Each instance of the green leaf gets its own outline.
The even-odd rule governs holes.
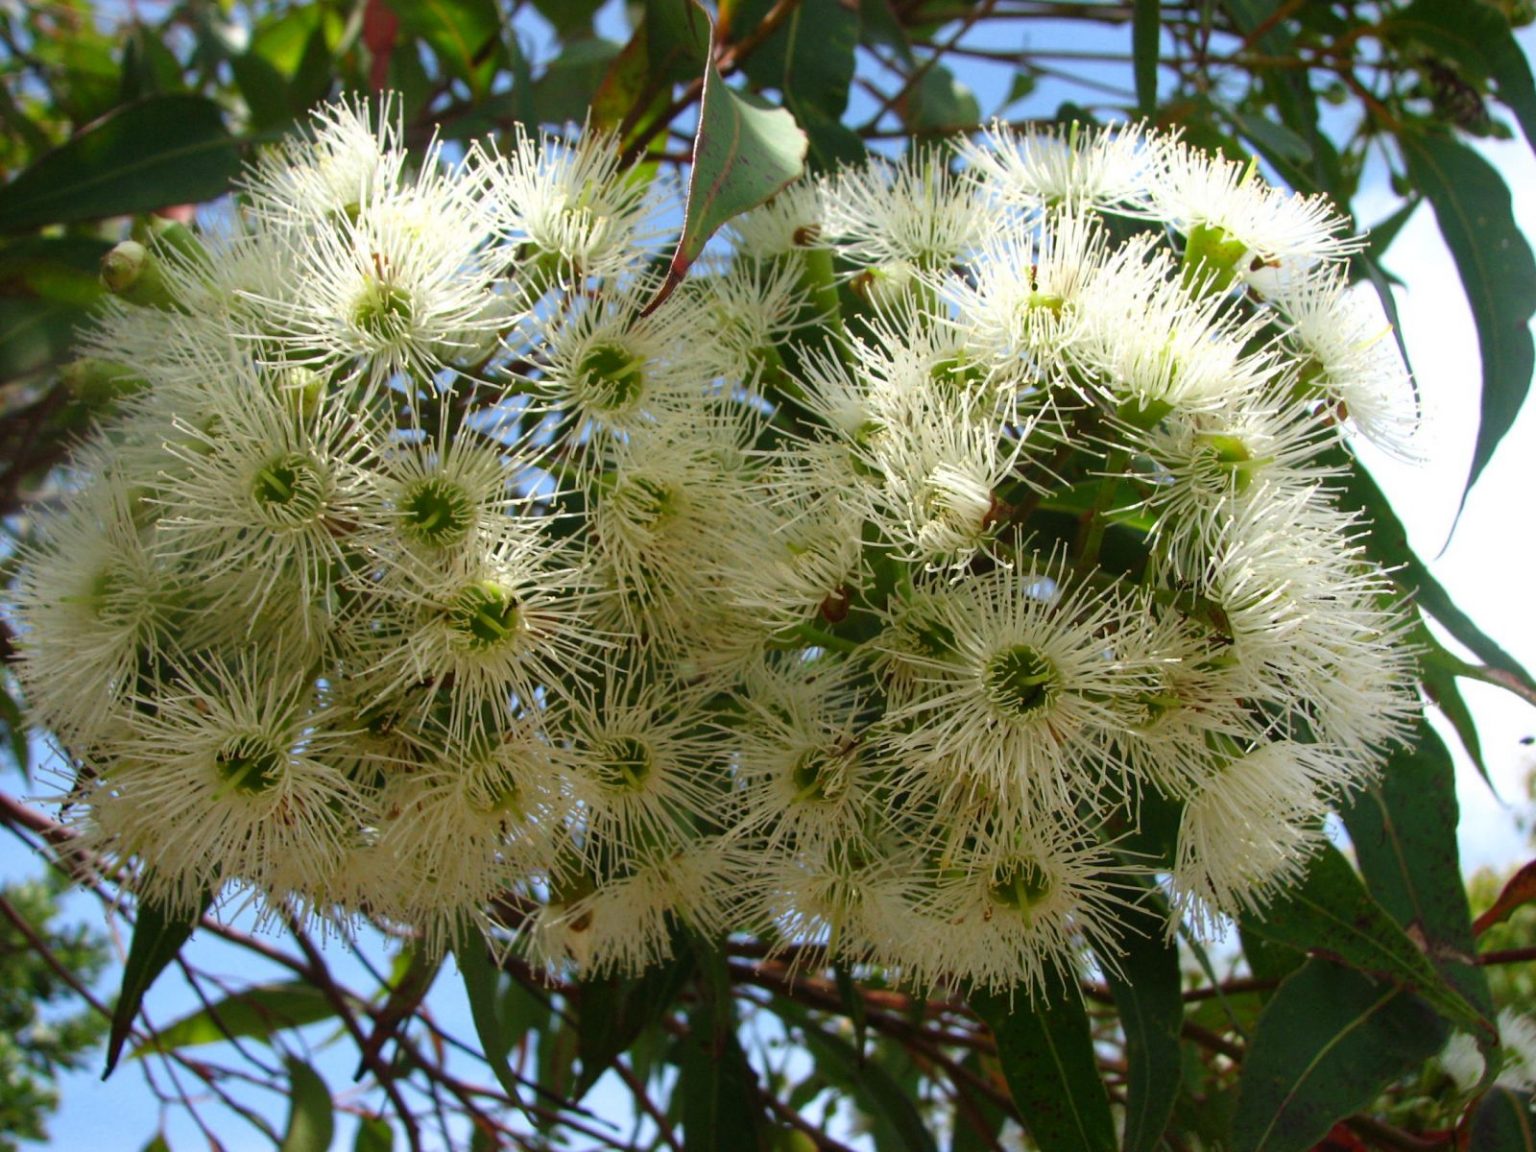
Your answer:
[[[645,1028],[669,1014],[695,966],[693,951],[681,937],[674,937],[674,959],[662,964],[652,965],[639,977],[612,977],[584,982],[576,995],[578,1051],[582,1067],[573,1094],[576,1099],[581,1098]]]
[[[1238,132],[1257,147],[1266,157],[1275,156],[1296,164],[1304,164],[1312,158],[1312,151],[1306,140],[1285,126],[1265,117],[1251,115],[1238,111],[1232,111],[1231,118]]]
[[[1359,876],[1333,845],[1325,845],[1313,858],[1303,881],[1280,894],[1261,917],[1246,915],[1241,920],[1244,933],[1315,954],[1322,953],[1358,971],[1407,984],[1448,1019],[1477,1036],[1486,1038],[1490,1027],[1481,1013],[1450,985],[1392,917],[1368,893]]]
[[[230,995],[174,1022],[132,1049],[129,1058],[138,1058],[151,1052],[168,1051],[244,1037],[267,1039],[275,1032],[314,1023],[334,1016],[336,1010],[328,998],[311,984],[296,980],[279,984],[255,986]]]
[[[916,63],[906,31],[894,13],[889,0],[858,0],[860,42],[871,47],[878,45],[893,49],[905,64],[911,69]]]
[[[996,1152],[1000,1145],[998,1137],[1008,1119],[1008,1113],[989,1097],[979,1093],[970,1094],[959,1079],[954,1082],[960,1100],[965,1100],[965,1106],[956,1109],[953,1135],[949,1152]],[[989,1073],[980,1054],[974,1049],[970,1049],[960,1063],[961,1069],[975,1079],[985,1083],[989,1082]]]
[[[1496,1085],[1477,1103],[1468,1126],[1464,1152],[1536,1152],[1536,1140],[1529,1096]]]
[[[1181,1086],[1181,1061],[1179,1039],[1185,1014],[1178,948],[1162,931],[1163,916],[1153,914],[1152,906],[1139,903],[1128,917],[1121,935],[1122,953],[1113,965],[1102,964],[1126,1040],[1127,1080],[1122,1152],[1156,1152]]]
[[[166,95],[123,106],[35,162],[0,191],[0,232],[24,231],[51,223],[65,223],[149,211],[171,205],[209,200],[222,194],[239,170],[239,156],[234,141],[225,128],[219,106],[207,98],[189,95]]]
[[[1306,144],[1311,160],[1300,164],[1287,155],[1270,149],[1265,139],[1249,138],[1257,150],[1273,165],[1287,183],[1300,192],[1327,192],[1338,204],[1350,203],[1352,187],[1347,184],[1337,150],[1320,127],[1318,101],[1306,69],[1257,67],[1253,71],[1260,95],[1274,108],[1278,122]],[[1254,43],[1265,55],[1276,59],[1295,56],[1296,42],[1284,20],[1273,19],[1278,8],[1278,0],[1221,0],[1238,30],[1246,36],[1256,37]]]
[[[508,1056],[517,1037],[513,1030],[507,1027],[499,1009],[498,986],[503,973],[491,960],[491,945],[482,937],[469,932],[471,939],[454,947],[453,951],[460,970],[471,1012],[472,1019],[483,1055],[504,1091],[511,1100],[520,1101],[519,1086],[508,1062]]]
[[[736,1035],[736,1021],[729,974],[721,953],[710,951],[700,965],[703,988],[688,1016],[689,1031],[678,1047],[678,1093],[682,1096],[683,1152],[766,1152],[767,1134],[757,1090],[756,1076]]]
[[[1415,604],[1442,624],[1452,636],[1488,665],[1508,678],[1513,689],[1524,694],[1536,694],[1536,682],[1517,660],[1490,638],[1461,610],[1409,546],[1406,529],[1377,484],[1364,469],[1353,465],[1344,475],[1340,502],[1345,508],[1367,512],[1366,546],[1371,558],[1393,573],[1395,578],[1411,596]],[[1345,460],[1341,452],[1335,459]]]
[[[579,122],[583,120],[589,107],[616,58],[621,54],[621,46],[605,39],[585,38],[573,42],[552,62],[534,86],[534,99],[540,122]]]
[[[901,1148],[909,1152],[937,1152],[937,1145],[925,1126],[912,1097],[878,1061],[862,1059],[861,1054],[843,1037],[827,1030],[799,1004],[777,997],[770,1007],[787,1023],[797,1026],[819,1073],[845,1095],[853,1098],[870,1123],[876,1147],[882,1150]]]
[[[1382,31],[1389,37],[1408,36],[1437,57],[1454,61],[1465,80],[1478,88],[1491,78],[1495,82],[1498,99],[1513,111],[1529,144],[1536,149],[1536,85],[1529,63],[1506,16],[1491,3],[1469,3],[1465,0],[1414,0],[1403,11],[1386,15]]]
[[[859,137],[841,123],[855,69],[855,52],[859,37],[859,15],[835,0],[801,0],[785,21],[744,60],[743,69],[755,89],[774,88],[781,93],[784,104],[805,131],[809,141],[809,155],[819,169],[826,170],[862,159],[865,150]],[[732,30],[738,38],[757,25],[772,7],[771,0],[749,0],[733,9]]]
[[[594,16],[604,0],[534,0],[533,7],[553,26],[562,43],[578,40],[592,35]]]
[[[1161,0],[1135,0],[1132,16],[1132,43],[1137,112],[1141,117],[1150,117],[1156,112],[1161,28]]]
[[[394,1133],[392,1125],[382,1116],[366,1115],[359,1119],[352,1152],[393,1152],[394,1142]]]
[[[709,238],[728,220],[766,201],[803,173],[808,141],[789,113],[727,86],[712,61],[712,52],[704,70],[704,83],[682,232],[663,283],[641,314],[650,314],[668,298],[700,254]]]
[[[1442,1046],[1447,1031],[1426,1003],[1390,981],[1375,979],[1324,960],[1312,959],[1283,983],[1263,1011],[1244,1063],[1232,1133],[1235,1152],[1303,1152],[1317,1144],[1338,1121],[1373,1103],[1388,1084],[1419,1066]]]
[[[1104,1084],[1098,1069],[1086,1009],[1075,986],[1055,989],[1049,999],[1040,996],[1031,1001],[1020,992],[1011,997],[988,992],[972,992],[970,1005],[991,1028],[996,1039],[1000,1061],[1014,1101],[1035,1143],[1045,1152],[1112,1152],[1116,1147],[1115,1129]]]
[[[942,65],[932,65],[904,100],[903,115],[907,127],[914,133],[945,133],[974,128],[981,119],[980,105],[970,87],[957,78],[951,70]]]
[[[1485,1018],[1495,1013],[1483,970],[1476,964],[1471,915],[1461,874],[1456,834],[1459,815],[1451,757],[1435,731],[1421,717],[1413,744],[1394,753],[1377,784],[1356,797],[1343,814],[1363,877],[1378,903],[1421,944],[1433,964]]]
[[[399,19],[400,36],[423,39],[432,47],[444,69],[451,75],[465,81],[477,97],[483,95],[500,66],[508,63],[501,39],[501,20],[496,0],[392,0],[390,7]]]
[[[666,84],[688,83],[697,78],[713,58],[713,31],[704,9],[693,0],[645,0],[644,13],[645,40],[650,76]]]
[[[329,1152],[334,1133],[334,1111],[332,1098],[326,1083],[307,1062],[290,1058],[287,1063],[291,1087],[291,1108],[287,1127],[280,1146],[280,1152]]]
[[[103,1079],[109,1077],[115,1067],[146,992],[167,965],[174,960],[183,944],[189,939],[196,924],[212,901],[212,892],[203,894],[197,914],[185,919],[170,916],[165,908],[153,901],[142,899],[138,902],[133,933],[124,967],[121,985],[111,1020]]]
[[[1433,205],[1442,234],[1456,263],[1477,327],[1483,374],[1480,425],[1462,504],[1515,418],[1529,390],[1536,357],[1529,321],[1536,310],[1536,261],[1512,214],[1510,192],[1497,170],[1471,148],[1445,135],[1400,133],[1397,137],[1407,163],[1409,178]]]
[[[867,1017],[866,1004],[855,979],[846,964],[839,962],[834,964],[834,977],[843,1008],[854,1028],[854,1046],[862,1060],[865,1049],[867,1030]]]
[[[16,767],[30,786],[31,780],[31,760],[28,727],[16,702],[4,685],[0,683],[0,730],[9,746]]]

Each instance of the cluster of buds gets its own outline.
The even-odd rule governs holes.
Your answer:
[[[1322,202],[1276,191],[1247,168],[1136,127],[1007,134],[802,182],[733,224],[730,244],[648,315],[674,190],[592,133],[576,144],[526,134],[448,163],[435,145],[413,164],[393,117],[337,105],[247,173],[227,219],[118,250],[108,272],[123,291],[91,333],[77,375],[111,382],[120,411],[78,455],[67,494],[41,516],[13,600],[29,705],[73,761],[67,807],[95,848],[135,870],[143,894],[185,914],[212,896],[343,927],[365,917],[442,947],[478,927],[554,969],[634,972],[668,955],[679,933],[757,933],[773,947],[884,968],[920,986],[957,981],[1037,991],[1093,953],[1112,967],[1132,913],[1205,932],[1264,906],[1304,870],[1332,805],[1370,779],[1419,708],[1405,614],[1333,492],[1353,433],[1405,451],[1414,422],[1410,387],[1384,322],[1348,289],[1346,223]]]

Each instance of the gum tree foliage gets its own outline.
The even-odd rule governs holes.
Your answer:
[[[6,796],[7,828],[102,896],[132,928],[107,1063],[146,1080],[214,1141],[238,1124],[286,1148],[325,1148],[344,1131],[357,1147],[607,1147],[987,1149],[1026,1144],[1055,1152],[1221,1146],[1240,1149],[1530,1147],[1529,1080],[1479,960],[1480,933],[1526,897],[1518,874],[1503,905],[1473,924],[1456,859],[1449,753],[1422,723],[1419,737],[1342,811],[1355,857],[1325,851],[1258,916],[1242,916],[1233,949],[1165,938],[1160,921],[1124,937],[1118,969],[1041,993],[912,989],[865,965],[824,967],[746,936],[674,939],[670,959],[634,974],[552,979],[513,953],[462,944],[447,961],[386,922],[323,940],[296,917],[285,932],[258,934],[125,893],[113,868],[80,853],[70,824]],[[599,15],[597,3],[371,0],[362,4],[157,5],[98,12],[84,2],[4,7],[0,215],[0,504],[12,539],[24,542],[35,502],[58,499],[69,449],[116,403],[115,390],[64,366],[80,324],[101,304],[100,258],[151,211],[176,216],[227,193],[245,155],[293,130],[315,104],[343,92],[400,91],[409,142],[511,140],[514,126],[587,124],[617,136],[627,157],[686,174],[692,161],[715,178],[756,157],[697,128],[700,97],[713,82],[790,112],[813,171],[979,129],[993,116],[1018,125],[1144,119],[1201,147],[1256,162],[1297,193],[1323,193],[1350,215],[1366,177],[1386,175],[1397,202],[1348,265],[1391,308],[1390,244],[1408,216],[1427,200],[1459,269],[1483,353],[1473,484],[1522,405],[1532,377],[1536,266],[1510,212],[1510,190],[1468,141],[1536,130],[1536,82],[1512,31],[1531,17],[1522,3],[1446,0],[1053,3],[1048,0],[746,0],[705,11],[682,0],[651,0]],[[1438,588],[1368,475],[1344,460],[1341,502],[1370,515],[1363,545],[1405,594],[1476,656],[1465,662],[1415,625],[1422,691],[1481,762],[1459,682],[1480,678],[1536,703],[1536,682]],[[687,254],[766,190],[721,178],[679,224]],[[214,975],[199,947],[212,937],[243,951],[261,975],[242,985]],[[157,978],[174,966],[195,992],[178,1018],[157,1004]],[[1483,1071],[1457,1077],[1435,1055],[1458,1032]],[[28,761],[18,690],[0,702],[14,757]],[[991,71],[1004,102],[983,108],[965,79]],[[339,1082],[323,1055],[345,1049],[359,1083]],[[797,164],[799,136],[753,144]],[[1089,532],[1108,507],[1090,502],[1074,512]],[[1503,965],[1531,959],[1517,945],[1487,957]]]

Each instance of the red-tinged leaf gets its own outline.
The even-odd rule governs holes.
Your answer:
[[[1495,925],[1506,920],[1519,908],[1536,900],[1536,859],[1522,867],[1506,884],[1494,904],[1476,920],[1473,927],[1476,935],[1480,936]]]
[[[391,57],[400,23],[399,19],[386,0],[368,0],[363,13],[362,41],[371,54],[370,85],[375,91],[381,91],[386,87]]]
[[[710,61],[705,65],[703,90],[682,232],[664,282],[641,314],[653,313],[671,295],[701,253],[709,238],[728,220],[763,203],[803,173],[809,141],[788,112],[727,86],[713,62],[714,36],[710,33]]]

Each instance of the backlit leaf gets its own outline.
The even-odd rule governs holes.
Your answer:
[[[31,165],[0,191],[0,232],[24,231],[49,223],[66,223],[156,210],[167,206],[212,199],[224,193],[239,169],[239,155],[216,102],[199,96],[178,94],[155,97],[120,107]]]
[[[1409,178],[1433,205],[1440,230],[1455,261],[1475,321],[1482,363],[1481,418],[1463,502],[1517,415],[1528,392],[1536,360],[1529,320],[1536,311],[1536,261],[1513,216],[1510,192],[1497,170],[1473,149],[1446,135],[1401,133],[1397,138],[1407,163]]]

